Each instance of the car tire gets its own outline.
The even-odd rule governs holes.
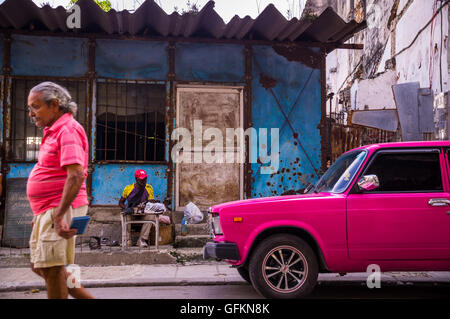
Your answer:
[[[237,270],[239,274],[244,280],[250,284],[251,284],[251,282],[248,268],[244,266],[237,268]]]
[[[311,293],[317,283],[318,271],[318,264],[316,255],[309,245],[303,240],[295,235],[283,234],[279,234],[269,237],[259,244],[253,253],[250,261],[249,272],[252,285],[262,296],[272,299],[288,299],[301,298]]]

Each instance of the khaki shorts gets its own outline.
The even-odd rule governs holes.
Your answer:
[[[45,212],[34,217],[34,224],[30,238],[30,251],[31,263],[33,263],[35,268],[45,268],[68,265],[74,263],[75,251],[75,236],[67,240],[59,236],[55,231],[53,224],[55,208],[51,208]],[[85,216],[88,210],[88,206],[86,205],[74,209],[71,207],[63,217],[70,228],[72,217]]]

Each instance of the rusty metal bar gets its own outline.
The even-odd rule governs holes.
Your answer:
[[[116,109],[115,116],[115,123],[114,142],[115,143],[114,150],[114,160],[117,160],[117,143],[118,137],[117,138],[118,128],[117,126],[118,124],[117,114],[119,110],[119,108],[118,103],[119,105],[118,96],[119,96],[118,91],[118,83],[116,82],[115,86],[116,102],[116,106],[115,104]]]
[[[125,82],[125,129],[124,127],[125,133],[124,132],[125,140],[125,144],[124,155],[125,153],[124,159],[127,160],[128,160],[127,151],[128,127],[128,87],[128,82]]]
[[[173,142],[171,138],[170,139],[171,134],[174,129],[174,119],[176,115],[175,108],[176,107],[175,100],[175,81],[176,77],[175,62],[175,41],[169,41],[168,48],[169,71],[167,76],[169,83],[169,95],[168,100],[165,104],[169,106],[168,114],[165,115],[165,123],[168,128],[168,136],[165,137],[169,139],[169,146],[168,167],[167,196],[169,196],[173,199],[174,192],[174,188],[173,181],[175,170],[174,164],[170,155],[173,147]],[[174,204],[174,199],[170,202]],[[164,148],[164,154],[166,153]]]
[[[147,150],[147,140],[148,142],[147,134],[147,130],[148,116],[147,111],[146,113],[144,109],[145,118],[144,116],[144,133],[145,137],[144,142],[144,158],[143,156],[144,161],[146,160]],[[150,105],[149,98],[148,94],[146,94],[146,108],[149,108]]]
[[[137,117],[138,107],[137,107],[135,109],[134,119],[135,121],[134,128],[135,132],[134,133],[134,158],[132,159],[136,160],[137,158]],[[137,106],[138,101],[138,96],[136,93],[136,98],[135,105]]]
[[[321,169],[323,173],[327,168],[327,147],[328,143],[326,131],[326,99],[327,95],[326,88],[326,49],[321,50],[322,55],[321,60],[321,66],[320,70],[321,74],[321,78],[320,82],[321,86],[321,119],[320,124],[321,146]]]
[[[27,126],[28,121],[26,121],[26,108],[24,107],[23,113],[24,117],[23,130],[23,145],[22,145],[24,152],[22,155],[23,159],[28,160],[27,155]],[[24,85],[23,100],[24,102],[27,101],[28,83],[30,82],[26,81],[25,81]],[[17,120],[16,116],[13,116],[14,120],[14,133],[15,135],[18,130],[17,124]],[[14,145],[13,149],[17,149],[16,146],[16,134],[13,139]],[[18,113],[18,111],[13,108],[12,112],[14,113]],[[13,101],[12,105],[16,104]]]
[[[164,165],[168,165],[168,162],[164,161],[153,161],[133,160],[104,160],[106,161],[99,160],[101,161],[96,161],[97,164],[110,164],[114,163],[119,164],[147,164]]]
[[[157,126],[158,120],[157,122],[158,116],[158,112],[159,111],[155,110],[155,114],[154,129],[154,145],[153,160],[157,160],[157,138],[156,140],[157,134]]]
[[[253,51],[251,45],[246,45],[245,50],[245,82],[244,117],[243,121],[244,125],[244,131],[248,128],[253,126],[252,119],[252,79],[253,81],[252,72],[252,55]],[[241,145],[241,147],[245,147],[246,155],[246,159],[244,165],[244,186],[245,194],[246,198],[251,198],[252,178],[253,170],[252,172],[250,161],[250,146],[251,140],[247,144],[244,139],[244,145]]]
[[[363,44],[345,44],[337,42],[329,42],[325,43],[321,42],[292,42],[286,41],[280,42],[261,40],[253,40],[223,39],[201,38],[170,37],[156,36],[148,37],[132,35],[114,35],[91,33],[64,33],[63,37],[76,38],[90,38],[105,39],[128,40],[146,41],[155,42],[170,42],[175,43],[179,42],[184,43],[212,43],[223,44],[256,45],[264,45],[271,46],[275,44],[281,46],[291,47],[310,48],[312,47],[326,49],[328,53],[335,49],[348,49],[359,50],[363,49]],[[56,32],[35,30],[31,31],[27,30],[6,30],[2,33],[24,34],[29,35],[62,37],[61,33]]]
[[[94,39],[89,39],[89,61],[87,77],[84,86],[87,90],[85,97],[85,108],[86,128],[86,132],[89,143],[96,145],[96,139],[92,138],[94,110],[94,95],[96,94],[95,89],[95,51],[96,43]],[[93,198],[92,193],[93,175],[95,167],[92,163],[95,156],[93,152],[95,149],[95,147],[89,147],[88,156],[89,160],[88,165],[88,175],[86,181],[87,194],[90,202],[92,202]]]
[[[8,130],[10,130],[11,119],[10,116],[10,103],[8,103],[11,97],[11,89],[10,74],[13,72],[10,64],[11,41],[11,33],[7,31],[4,34],[3,44],[4,42],[4,52],[2,73],[3,77],[2,89],[3,111],[3,125],[2,140],[3,142],[0,150],[1,172],[2,176],[1,181],[1,189],[6,190],[6,178],[9,168],[6,158],[7,158],[10,145],[8,139]],[[0,224],[4,225],[4,209],[5,205],[6,191],[4,190],[0,196],[1,201],[0,220]]]

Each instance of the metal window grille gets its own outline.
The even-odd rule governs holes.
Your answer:
[[[166,88],[164,84],[159,84],[136,81],[105,80],[97,82],[96,148],[96,161],[134,161],[157,162],[165,161],[165,139],[166,129],[165,120]]]
[[[43,130],[37,127],[29,120],[27,101],[30,89],[41,82],[48,81],[54,82],[68,89],[73,99],[78,105],[78,110],[75,117],[83,126],[85,130],[87,122],[86,109],[86,82],[82,80],[76,80],[66,79],[56,80],[43,78],[39,79],[27,79],[15,78],[12,82],[12,96],[11,119],[11,146],[7,158],[11,161],[19,161],[32,162],[37,160],[40,146],[43,134]]]

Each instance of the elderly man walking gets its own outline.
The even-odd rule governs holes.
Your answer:
[[[48,299],[59,298],[67,298],[69,294],[76,298],[93,298],[86,289],[78,284],[67,285],[69,276],[64,265],[74,264],[76,229],[69,229],[72,217],[86,215],[88,208],[88,204],[85,180],[87,175],[88,155],[88,142],[84,128],[72,117],[76,114],[77,106],[66,89],[52,82],[43,82],[31,89],[28,98],[29,116],[36,126],[44,129],[38,160],[29,176],[27,186],[27,196],[34,214],[30,244],[31,269],[46,280]]]

